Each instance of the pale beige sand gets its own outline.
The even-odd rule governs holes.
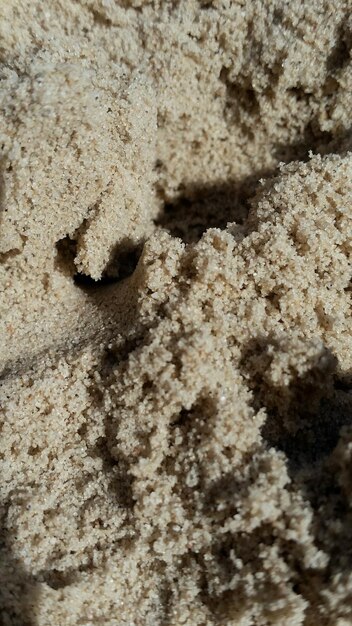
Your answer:
[[[352,336],[351,307],[352,173],[351,133],[352,93],[352,0],[264,0],[242,1],[146,0],[3,0],[0,4],[0,134],[1,160],[0,267],[1,463],[0,486],[0,623],[6,626],[180,626],[347,626],[352,624]]]

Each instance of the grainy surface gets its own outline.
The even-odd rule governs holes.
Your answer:
[[[0,623],[6,626],[180,626],[349,626],[352,622],[352,372],[351,275],[352,196],[351,115],[352,110],[351,2],[342,0],[224,2],[113,0],[8,0],[0,3],[0,228],[1,461],[0,486]]]

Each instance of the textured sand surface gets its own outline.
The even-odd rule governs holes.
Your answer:
[[[352,0],[255,0],[246,2],[178,0],[3,0],[0,4],[0,427],[0,624],[6,626],[348,626],[352,624],[352,328],[351,305],[352,189]]]

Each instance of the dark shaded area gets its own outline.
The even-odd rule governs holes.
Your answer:
[[[186,426],[188,421],[192,419],[192,410],[188,410],[183,408],[180,412],[170,424],[171,428],[182,427],[182,428]]]
[[[88,289],[89,288],[96,288],[108,285],[117,282],[116,278],[109,276],[104,276],[98,280],[93,279],[92,277],[83,273],[78,272],[73,276],[73,280],[76,286]]]
[[[205,491],[203,500],[205,510],[215,516],[220,503],[221,505],[221,511],[220,515],[222,519],[236,515],[238,512],[237,504],[239,495],[241,497],[245,496],[253,482],[253,477],[249,471],[249,474],[240,478],[229,472],[214,482],[210,488]],[[250,470],[250,459],[248,466]]]
[[[348,25],[344,21],[340,26],[336,35],[336,43],[327,59],[326,66],[329,73],[334,73],[344,68],[348,63],[350,59],[350,55],[352,44],[352,33],[348,30]]]
[[[4,172],[3,167],[1,167],[0,172],[0,209],[1,211],[4,207],[5,197],[6,199],[5,190],[5,185]],[[1,146],[0,148],[3,149],[4,146]]]
[[[3,253],[0,253],[0,264],[6,263],[10,259],[15,257],[21,254],[21,250],[16,249],[12,249],[7,252]]]
[[[274,354],[283,349],[275,339],[270,337],[251,340],[243,351],[242,364],[249,386],[253,393],[253,403],[256,411],[265,406],[268,416],[262,430],[262,435],[268,444],[284,452],[288,460],[288,468],[293,479],[302,469],[311,468],[328,457],[337,444],[342,426],[352,424],[352,397],[348,392],[350,388],[348,377],[342,379],[337,373],[337,361],[327,350],[325,357],[330,360],[323,370],[319,365],[314,366],[301,377],[291,368],[291,381],[288,386],[271,383],[267,375]],[[275,350],[270,352],[269,347]]]
[[[138,263],[143,248],[143,244],[136,245],[128,239],[122,242],[117,246],[116,251],[112,252],[110,260],[100,279],[96,280],[89,275],[77,271],[74,261],[77,253],[77,243],[75,239],[67,236],[56,243],[57,255],[57,263],[60,269],[64,271],[73,277],[74,283],[78,286],[86,289],[103,287],[120,281],[132,275]]]
[[[160,606],[158,623],[162,626],[169,626],[172,619],[172,609],[171,605],[172,601],[172,593],[170,584],[166,577],[165,577],[162,584],[159,589],[159,600]],[[164,564],[160,564],[163,568]]]
[[[109,494],[112,500],[119,506],[125,508],[132,509],[134,504],[132,493],[132,478],[129,473],[129,460],[121,455],[117,456],[112,453],[112,446],[115,442],[115,439],[110,420],[105,420],[105,435],[99,439],[93,449],[88,452],[92,457],[99,456],[103,462],[103,471],[108,478],[109,490]]]
[[[248,215],[250,198],[254,195],[259,179],[269,176],[272,172],[262,170],[237,181],[222,182],[206,185],[193,185],[181,190],[182,195],[173,202],[166,203],[162,212],[157,219],[155,223],[169,231],[172,236],[179,237],[186,243],[196,243],[208,228],[225,228],[228,222],[235,222],[239,224],[243,224]]]
[[[71,571],[64,572],[54,569],[52,570],[47,570],[43,571],[38,574],[38,578],[41,582],[45,582],[49,587],[55,590],[59,590],[76,582],[77,578],[77,571]],[[81,567],[78,571],[83,571]],[[84,569],[88,569],[87,567]]]
[[[347,375],[345,376],[340,376],[335,379],[334,384],[334,388],[338,391],[342,391],[347,393],[352,394],[352,377],[351,375]]]
[[[337,445],[342,427],[346,425],[352,425],[352,402],[342,397],[340,393],[335,393],[332,398],[322,398],[317,413],[309,416],[303,413],[300,417],[305,421],[305,425],[293,435],[284,433],[280,436],[273,435],[278,419],[278,415],[271,412],[262,433],[267,442],[285,453],[288,459],[290,472],[293,477],[300,470],[314,465],[321,462],[328,457]]]
[[[292,143],[278,144],[274,147],[274,155],[277,160],[286,163],[297,160],[305,162],[309,161],[309,152],[311,151],[315,154],[325,154],[336,150],[331,150],[330,147],[334,138],[332,133],[321,131],[316,121],[312,119],[306,126],[303,133],[303,136],[295,142]],[[307,96],[298,89],[294,92],[299,100],[300,99]]]
[[[112,284],[127,278],[132,275],[138,263],[141,252],[141,247],[132,248],[121,253],[114,258],[113,263],[118,269],[110,273],[108,268],[106,272],[104,272],[101,278],[97,280],[93,279],[91,276],[78,272],[74,274],[73,279],[76,285],[85,288],[95,288]]]
[[[303,137],[295,142],[287,144],[275,144],[273,151],[274,155],[277,160],[286,163],[297,160],[305,162],[309,161],[309,152],[311,151],[315,154],[327,155],[331,153],[338,154],[342,154],[351,148],[352,144],[352,129],[335,135],[333,133],[322,131],[319,126],[317,120],[313,119],[307,124],[303,133]]]
[[[289,387],[269,384],[265,374],[270,363],[261,356],[266,347],[263,339],[250,344],[244,354],[244,363],[257,358],[259,364],[255,376],[247,380],[253,392],[253,400],[255,408],[266,407],[268,417],[262,429],[262,436],[269,446],[281,451],[286,455],[288,471],[294,488],[302,493],[304,499],[310,502],[313,514],[313,528],[317,544],[329,557],[329,562],[321,581],[315,583],[316,589],[327,587],[335,574],[348,574],[352,568],[352,528],[348,496],[341,482],[341,473],[343,465],[350,462],[336,454],[336,447],[339,442],[343,428],[352,429],[352,386],[350,373],[341,378],[337,362],[325,372],[313,366],[301,379],[296,373]],[[308,573],[303,571],[297,582],[297,588],[304,597],[311,598],[313,588]],[[321,598],[312,603],[317,606],[322,602]],[[252,365],[248,368],[247,373],[253,370]]]
[[[109,19],[105,13],[104,9],[100,10],[98,10],[88,5],[87,9],[92,16],[94,24],[98,26],[109,28],[113,25],[111,19]]]
[[[15,623],[24,626],[36,626],[37,622],[33,615],[33,608],[37,602],[37,594],[35,586],[35,581],[25,569],[19,559],[14,558],[8,539],[8,531],[6,523],[8,505],[2,505],[0,536],[0,626],[11,626]]]
[[[259,170],[250,175],[238,180],[223,181],[206,185],[190,185],[180,189],[180,196],[173,201],[166,202],[159,216],[155,221],[156,225],[166,229],[173,236],[181,238],[187,244],[198,242],[207,228],[217,228],[224,229],[228,223],[234,222],[240,225],[244,224],[249,212],[251,198],[256,194],[260,179],[270,178],[279,172],[275,168],[271,170]],[[352,128],[346,131],[335,135],[321,130],[317,119],[312,119],[306,126],[302,136],[293,143],[277,144],[272,147],[273,155],[278,162],[290,163],[297,160],[305,162],[309,160],[309,152],[324,155],[331,153],[342,154],[352,148]],[[311,97],[298,87],[291,90],[298,99]]]

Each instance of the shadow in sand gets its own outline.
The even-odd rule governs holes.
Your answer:
[[[321,583],[322,588],[330,582],[335,574],[341,576],[347,575],[352,570],[352,531],[348,496],[341,480],[342,468],[347,465],[348,437],[345,443],[339,443],[342,431],[352,432],[352,381],[350,372],[343,377],[339,374],[336,359],[331,361],[332,365],[329,371],[324,372],[318,367],[313,367],[302,377],[294,375],[289,387],[269,384],[265,372],[271,364],[262,356],[266,349],[265,341],[261,338],[249,343],[243,353],[243,367],[247,368],[248,382],[253,394],[254,408],[265,407],[267,411],[267,419],[262,429],[262,435],[267,444],[283,452],[287,458],[287,465],[293,488],[299,490],[311,506],[314,520],[313,527],[317,545],[329,555],[329,563]],[[310,594],[309,581],[302,581],[302,593]],[[253,376],[253,363],[259,364]],[[342,446],[340,452],[336,453],[338,444]]]
[[[272,355],[280,349],[280,345],[272,337],[264,338],[260,337],[250,341],[243,350],[242,365],[253,393],[253,402],[256,409],[266,407],[268,417],[262,429],[262,435],[269,445],[281,450],[286,454],[292,478],[304,468],[308,468],[322,462],[334,449],[339,439],[341,427],[352,424],[352,396],[348,393],[352,387],[348,377],[343,378],[338,374],[337,361],[327,349],[325,357],[331,361],[325,370],[316,364],[301,377],[291,369],[291,381],[289,385],[272,384],[266,375],[271,363]],[[269,345],[275,351],[268,350]]]
[[[348,22],[342,22],[337,33],[336,42],[331,51],[327,59],[326,66],[328,72],[333,74],[344,68],[349,63],[352,44],[351,35]]]
[[[326,350],[326,359],[330,359],[330,364],[326,369],[322,369],[319,364],[315,365],[302,377],[292,371],[292,380],[288,386],[271,383],[266,374],[271,362],[273,352],[267,350],[268,346],[274,347],[276,352],[281,349],[274,338],[258,338],[249,342],[244,350],[242,362],[244,369],[247,373],[249,385],[253,393],[255,409],[265,406],[268,416],[261,433],[268,443],[286,454],[292,478],[303,468],[312,466],[323,461],[333,450],[338,442],[341,428],[347,425],[352,425],[352,396],[348,393],[351,388],[347,378],[343,379],[337,375],[337,362],[328,350]]]
[[[285,163],[289,163],[293,161],[301,161],[305,162],[309,161],[309,153],[324,155],[331,154],[343,154],[352,148],[352,129],[342,133],[335,133],[322,131],[317,120],[312,119],[307,124],[300,139],[294,142],[285,144],[276,144],[273,151],[274,156],[277,160]],[[293,88],[292,90],[295,94],[298,100],[305,97],[304,93],[301,89]]]
[[[6,515],[7,507],[4,505],[1,517],[0,550],[0,622],[1,626],[36,626],[37,622],[34,616],[34,608],[37,603],[38,588],[35,581],[26,571],[19,559],[16,559],[12,553],[8,531],[6,527]]]
[[[181,195],[174,202],[166,203],[155,223],[169,231],[171,235],[179,237],[186,243],[196,243],[208,228],[225,228],[228,222],[243,223],[248,215],[250,198],[254,195],[259,179],[270,176],[273,172],[261,170],[238,181],[230,181],[207,185],[191,185],[183,189]]]
[[[76,285],[85,289],[95,289],[108,286],[108,285],[122,281],[132,275],[138,263],[143,247],[143,242],[136,244],[130,239],[126,238],[122,241],[111,251],[109,261],[100,279],[96,280],[89,275],[78,271],[74,262],[77,252],[77,240],[73,237],[67,236],[57,242],[56,246],[57,254],[56,265],[58,269],[71,277]]]

